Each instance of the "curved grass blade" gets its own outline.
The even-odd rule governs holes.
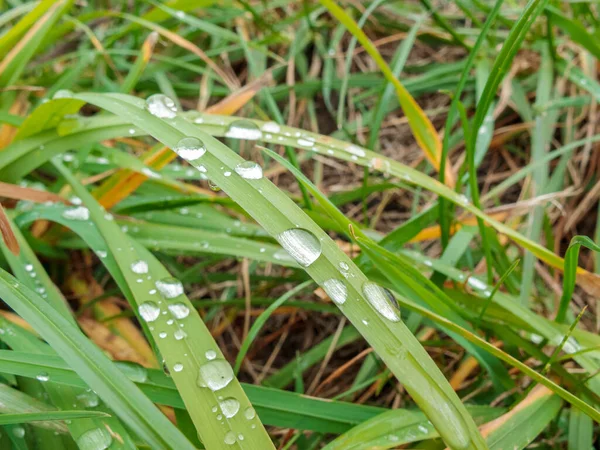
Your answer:
[[[247,179],[236,173],[236,167],[245,161],[223,144],[179,116],[164,122],[143,109],[145,103],[139,99],[121,95],[79,94],[75,97],[119,115],[155,137],[169,147],[175,147],[183,137],[191,137],[204,141],[200,148],[201,157],[190,161],[195,166],[207,171],[208,176],[272,235],[276,237],[288,252],[295,254],[297,260],[314,280],[323,286],[325,281],[345,279],[348,301],[338,306],[375,349],[428,416],[449,446],[458,449],[484,449],[485,445],[472,419],[431,358],[402,322],[394,316],[379,314],[366,297],[371,293],[366,288],[367,278],[337,246],[326,233],[314,224],[291,199],[263,177],[259,179]],[[211,150],[205,151],[204,145]]]
[[[126,379],[105,355],[76,328],[53,308],[40,298],[36,293],[17,281],[5,271],[0,270],[0,294],[5,302],[24,318],[61,355],[116,413],[120,417],[143,439],[157,449],[186,448],[193,448],[180,433],[136,387],[133,383]]]

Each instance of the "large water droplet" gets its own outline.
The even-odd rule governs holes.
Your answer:
[[[335,279],[331,279],[323,282],[323,287],[328,296],[336,303],[340,305],[346,301],[347,297],[347,288],[343,281]]]
[[[148,378],[148,374],[147,369],[139,364],[132,362],[123,361],[119,362],[114,363],[119,369],[122,372],[131,380],[137,383],[141,383],[146,382]]]
[[[37,380],[41,382],[45,382],[49,381],[50,377],[48,373],[46,372],[40,372],[36,377]]]
[[[95,428],[84,433],[77,439],[77,443],[78,447],[82,450],[104,450],[110,447],[112,442],[112,438],[110,434],[106,429],[100,428]]]
[[[363,293],[369,302],[379,314],[391,321],[396,322],[400,320],[400,315],[396,300],[391,292],[384,288],[373,282],[368,281],[363,284]]]
[[[144,274],[148,273],[148,264],[146,261],[142,260],[138,260],[138,261],[133,262],[130,267],[132,271],[133,272],[137,274]]]
[[[257,140],[262,137],[262,133],[258,127],[252,122],[247,120],[236,120],[230,124],[225,134],[226,137],[238,139],[253,140]]]
[[[274,122],[270,121],[263,124],[262,129],[264,132],[269,133],[279,133],[281,130],[280,125]]]
[[[53,95],[52,99],[65,99],[72,98],[74,94],[73,93],[73,92],[67,89],[60,89]]]
[[[276,236],[276,238],[282,246],[301,266],[306,267],[310,266],[321,254],[321,244],[314,234],[309,231],[299,228],[293,228],[285,231]]]
[[[153,322],[159,317],[160,313],[160,309],[157,304],[151,301],[147,301],[138,306],[138,311],[143,320],[147,322]]]
[[[186,160],[191,161],[198,159],[203,156],[206,152],[206,147],[202,141],[194,137],[185,137],[180,140],[173,149],[180,157]]]
[[[24,428],[20,426],[17,426],[12,429],[12,431],[13,435],[18,438],[23,438],[25,435],[25,430]]]
[[[207,387],[213,391],[216,391],[224,388],[231,382],[234,377],[233,370],[227,361],[223,360],[212,360],[202,365],[199,370],[199,374],[197,382],[200,387]]]
[[[184,291],[182,283],[176,278],[169,277],[157,281],[155,284],[158,290],[162,295],[164,297],[168,299],[174,298],[182,295]]]
[[[236,436],[234,432],[230,431],[228,432],[227,432],[224,438],[225,445],[226,444],[231,445],[235,444],[236,440]]]
[[[240,408],[240,404],[238,400],[234,398],[226,398],[219,402],[219,407],[220,405],[221,410],[226,418],[231,418],[235,416],[238,412]]]
[[[90,389],[76,396],[77,403],[78,403],[85,408],[94,408],[98,406],[100,402],[98,395]]]
[[[76,207],[67,209],[62,213],[62,217],[66,219],[73,220],[85,221],[89,220],[90,214],[89,209],[83,206]]]
[[[168,308],[171,313],[174,317],[178,319],[182,319],[186,318],[189,314],[190,311],[188,307],[183,303],[176,303],[168,305]]]
[[[255,180],[257,179],[261,179],[263,175],[262,167],[258,164],[252,161],[246,161],[239,164],[235,167],[235,171],[244,179],[251,179]]]
[[[146,106],[149,112],[156,117],[161,118],[172,118],[176,117],[177,107],[174,101],[170,98],[165,95],[161,94],[155,94],[147,98],[146,102]]]
[[[256,412],[255,411],[252,407],[248,407],[244,412],[244,415],[247,420],[251,420],[256,416]]]

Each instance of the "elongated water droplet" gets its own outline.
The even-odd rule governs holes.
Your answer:
[[[149,301],[143,303],[138,307],[138,311],[143,320],[147,322],[153,322],[159,317],[160,313],[160,309],[156,303]]]
[[[169,299],[177,297],[183,294],[184,291],[182,283],[176,278],[169,277],[156,281],[155,285],[158,290],[164,298]]]
[[[276,236],[276,238],[282,246],[294,260],[304,267],[310,266],[321,254],[321,244],[314,234],[304,229],[298,228],[294,228],[285,231]]]
[[[66,219],[73,220],[85,221],[89,220],[90,214],[88,208],[81,206],[76,207],[67,209],[62,213],[62,217]]]
[[[142,383],[148,380],[148,373],[146,368],[137,363],[124,361],[114,363],[119,369],[122,372],[131,380],[138,383]]]
[[[246,161],[239,164],[235,167],[235,171],[244,179],[251,179],[255,180],[263,178],[263,172],[262,167],[258,164],[252,161]]]
[[[168,308],[171,313],[174,317],[178,319],[182,319],[186,318],[189,314],[190,310],[189,309],[185,304],[181,303],[176,303],[168,305]]]
[[[49,374],[46,372],[40,372],[36,377],[37,380],[41,382],[47,382],[50,378]]]
[[[219,402],[219,407],[220,405],[221,410],[226,418],[231,418],[235,416],[238,412],[240,408],[240,404],[238,400],[234,398],[227,398]]]
[[[377,284],[373,282],[368,281],[363,284],[363,293],[369,302],[378,313],[392,322],[396,322],[400,320],[400,315],[396,300],[390,292]]]
[[[138,261],[133,262],[130,267],[132,271],[133,272],[137,274],[144,274],[148,273],[148,264],[146,261],[142,260],[138,260]]]
[[[236,440],[236,436],[234,432],[230,431],[228,432],[227,432],[224,438],[224,440],[225,444],[230,445],[231,445],[235,444]]]
[[[230,124],[225,134],[226,137],[238,139],[253,140],[257,140],[262,137],[262,133],[258,127],[252,122],[247,120],[236,120]]]
[[[267,133],[279,133],[281,129],[279,124],[271,121],[266,123],[262,126],[262,130]]]
[[[323,287],[328,296],[336,303],[340,305],[346,301],[347,297],[347,288],[343,281],[335,279],[331,279],[323,282]]]
[[[217,354],[214,350],[209,350],[205,352],[205,356],[208,360],[212,360],[216,358]]]
[[[67,89],[61,89],[57,91],[56,92],[52,97],[55,101],[55,99],[65,99],[72,98],[74,94],[73,93],[73,92]]]
[[[203,156],[206,152],[206,147],[202,141],[194,137],[185,137],[180,140],[173,149],[180,157],[184,159],[189,161],[193,161],[198,159]]]
[[[165,95],[161,94],[154,94],[147,98],[146,102],[146,106],[149,112],[156,117],[161,118],[172,118],[176,117],[177,107],[174,101],[170,98]]]
[[[78,447],[82,450],[104,450],[110,447],[112,441],[112,437],[109,432],[105,429],[101,428],[95,428],[84,433],[77,439],[77,443]]]
[[[217,391],[224,388],[231,382],[234,377],[233,370],[227,361],[223,360],[212,360],[202,365],[199,370],[199,374],[197,382],[200,387],[207,387],[213,391]]]
[[[255,418],[256,414],[255,410],[251,407],[249,407],[244,411],[244,415],[247,420],[251,420]]]

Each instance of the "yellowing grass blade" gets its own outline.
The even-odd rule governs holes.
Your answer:
[[[429,119],[411,95],[396,77],[377,49],[355,21],[345,13],[343,9],[331,0],[319,0],[333,16],[338,19],[359,42],[373,59],[385,77],[395,88],[399,102],[407,118],[415,139],[429,161],[439,171],[442,151],[442,144],[438,133]],[[454,178],[451,170],[448,166],[445,174],[447,185],[454,186]]]

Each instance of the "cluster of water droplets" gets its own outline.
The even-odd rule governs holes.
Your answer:
[[[88,208],[84,206],[76,206],[69,208],[65,209],[62,214],[62,217],[68,220],[85,221],[89,220],[90,216],[90,212]]]

